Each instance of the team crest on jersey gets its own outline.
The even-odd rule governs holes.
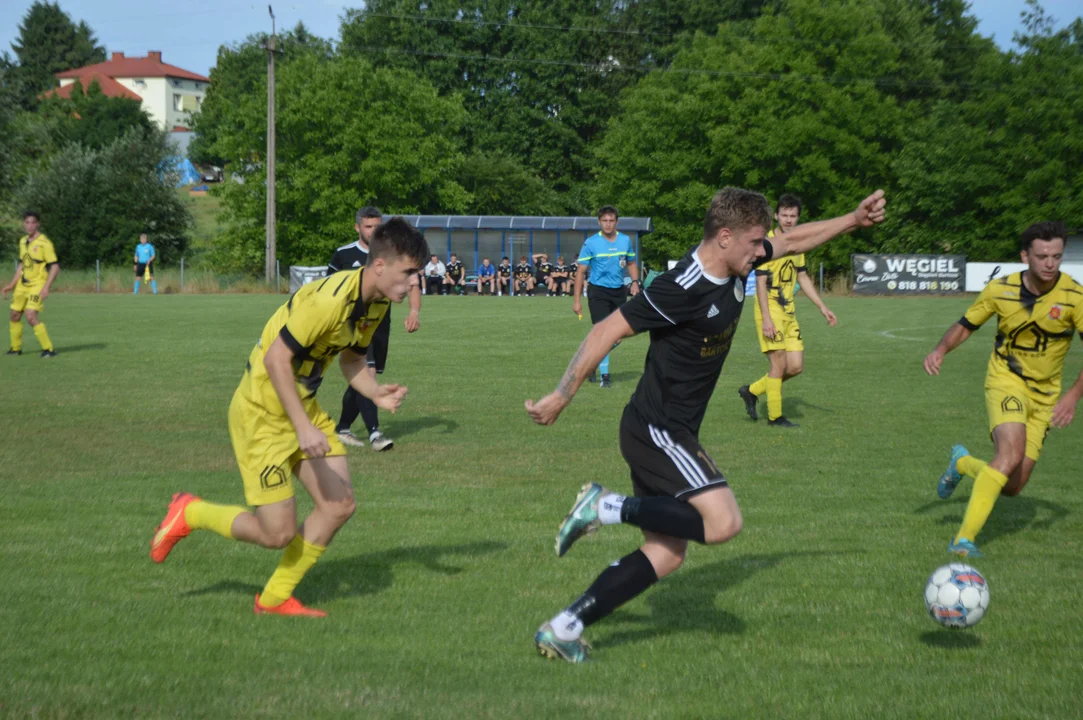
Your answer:
[[[1055,320],[1060,319],[1062,311],[1062,307],[1058,305],[1054,305],[1050,310],[1048,314],[1050,318]]]
[[[745,284],[738,279],[738,280],[734,282],[734,293],[736,298],[738,302],[742,302],[745,296],[744,285]]]

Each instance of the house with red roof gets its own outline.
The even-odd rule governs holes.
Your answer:
[[[46,94],[69,98],[76,79],[86,90],[95,80],[105,95],[112,97],[124,97],[141,101],[143,109],[161,128],[172,131],[185,131],[189,129],[191,115],[199,112],[210,83],[209,78],[163,62],[161,51],[149,51],[146,57],[126,57],[123,52],[113,52],[108,61],[57,73],[60,87]]]

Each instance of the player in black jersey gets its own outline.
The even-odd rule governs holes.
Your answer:
[[[393,448],[393,440],[380,432],[377,406],[371,401],[348,385],[342,400],[342,411],[336,429],[339,440],[345,444],[353,446],[364,446],[364,441],[353,433],[351,428],[360,413],[369,433],[369,442],[373,450],[381,451]],[[358,210],[355,216],[355,227],[359,240],[336,249],[328,265],[327,274],[364,266],[368,259],[369,243],[376,229],[382,222],[382,213],[377,207],[368,206]],[[390,330],[390,308],[372,337],[366,359],[368,372],[374,376],[383,373],[386,362]],[[410,311],[404,323],[407,332],[412,333],[419,329],[419,316],[421,301],[420,280],[410,287],[408,295]]]
[[[705,217],[703,241],[670,270],[593,328],[574,356],[556,391],[536,402],[526,400],[526,409],[536,424],[551,425],[616,342],[646,330],[651,333],[644,373],[621,418],[620,450],[630,468],[634,496],[621,496],[596,483],[585,485],[557,535],[556,552],[562,557],[577,539],[605,525],[627,523],[640,527],[646,539],[641,548],[609,566],[579,599],[539,628],[534,641],[540,654],[573,662],[585,661],[588,647],[581,637],[583,630],[682,566],[689,540],[704,544],[724,543],[742,530],[741,512],[722,472],[698,441],[700,425],[732,342],[743,307],[745,278],[755,266],[779,256],[806,252],[841,234],[881,222],[885,216],[882,190],[864,199],[855,211],[839,218],[802,225],[767,242],[764,236],[771,223],[770,207],[762,194],[727,187],[715,195]]]
[[[552,288],[555,293],[562,296],[567,294],[570,275],[570,269],[565,263],[565,259],[562,255],[557,257],[557,263],[554,267],[550,276]]]
[[[528,295],[532,296],[535,285],[532,269],[525,255],[520,257],[520,262],[514,267],[514,277],[513,286],[515,294],[520,296],[524,295]]]
[[[445,286],[444,291],[446,295],[453,291],[460,296],[465,294],[465,275],[463,263],[459,261],[456,253],[451,253],[449,262],[446,265],[446,273],[443,281]]]
[[[501,263],[497,268],[497,295],[510,294],[511,290],[510,286],[512,270],[509,257],[502,257]]]
[[[549,262],[548,257],[546,253],[536,253],[531,256],[534,262],[535,274],[535,288],[539,288],[544,287],[548,289],[547,296],[555,296],[552,283],[552,274],[555,266]]]

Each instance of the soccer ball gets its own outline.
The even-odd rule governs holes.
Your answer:
[[[952,563],[938,568],[932,573],[927,582],[924,594],[925,603],[930,616],[941,625],[951,628],[965,628],[974,626],[983,618],[989,606],[990,594],[988,584],[982,574],[972,566],[960,563]]]

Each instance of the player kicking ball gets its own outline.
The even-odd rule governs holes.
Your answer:
[[[974,541],[984,525],[999,495],[1018,496],[1029,480],[1050,427],[1064,428],[1072,421],[1077,403],[1083,395],[1083,372],[1059,399],[1064,362],[1074,333],[1083,334],[1083,287],[1060,269],[1067,232],[1062,222],[1039,222],[1026,229],[1021,236],[1021,257],[1028,269],[989,282],[961,319],[947,331],[934,350],[923,361],[928,375],[938,375],[945,355],[966,341],[983,323],[997,315],[997,333],[985,380],[986,403],[995,455],[989,464],[972,456],[959,444],[951,449],[949,465],[938,482],[938,496],[949,499],[964,474],[974,478],[974,487],[961,525],[947,550],[963,557],[982,557]]]
[[[582,637],[583,631],[682,566],[689,541],[720,545],[739,533],[743,519],[726,477],[698,441],[699,428],[733,340],[743,307],[745,278],[753,268],[776,257],[809,251],[838,235],[883,221],[885,201],[881,190],[868,197],[850,215],[803,225],[767,241],[764,236],[771,223],[770,207],[762,194],[728,187],[715,195],[706,214],[702,242],[671,270],[595,326],[579,348],[555,391],[537,402],[526,400],[526,410],[536,424],[549,425],[556,421],[586,379],[617,341],[649,330],[650,341],[644,373],[620,421],[620,449],[631,471],[633,496],[620,495],[594,482],[583,488],[555,539],[557,556],[563,556],[577,539],[603,526],[625,523],[639,527],[646,539],[639,549],[611,564],[577,600],[541,626],[533,639],[542,656],[578,663],[586,660],[589,647]]]
[[[230,539],[286,551],[262,592],[255,595],[254,612],[297,616],[324,617],[326,612],[305,607],[292,593],[307,571],[317,562],[336,533],[354,513],[355,501],[344,448],[335,431],[335,424],[321,408],[315,396],[325,371],[337,355],[348,383],[379,406],[394,413],[407,393],[406,386],[378,384],[366,368],[366,350],[390,303],[402,301],[429,253],[424,236],[401,218],[395,218],[375,230],[367,267],[339,272],[303,287],[271,317],[251,354],[229,409],[229,430],[251,512],[242,507],[213,504],[187,493],[176,493],[152,541],[150,552],[153,562],[163,563],[176,544],[194,530],[209,530]],[[292,475],[300,481],[315,502],[313,512],[298,526]]]

